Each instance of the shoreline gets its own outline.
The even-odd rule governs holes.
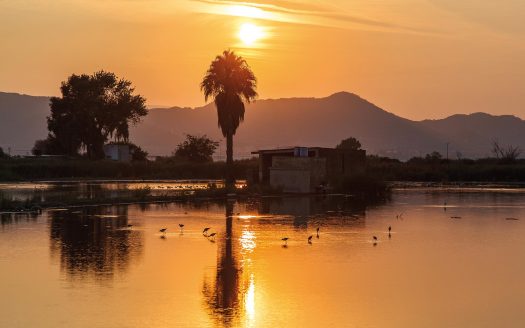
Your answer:
[[[2,186],[9,185],[44,184],[77,183],[91,183],[95,184],[116,183],[178,183],[185,184],[189,183],[202,184],[214,184],[219,185],[224,184],[224,179],[210,179],[192,178],[180,179],[176,178],[172,179],[154,179],[150,178],[144,179],[132,179],[128,178],[124,179],[90,178],[73,178],[69,179],[44,179],[40,180],[36,179],[13,181],[0,181],[0,192]],[[440,181],[413,181],[396,180],[392,181],[385,181],[390,188],[399,189],[424,188],[432,188],[436,189],[443,188],[504,188],[525,189],[525,182],[505,181],[450,181],[446,182]],[[247,186],[247,179],[237,179],[236,184],[240,186]]]
[[[315,197],[344,197],[356,201],[368,202],[373,203],[381,200],[385,200],[390,196],[383,198],[375,198],[364,195],[345,193],[261,193],[240,190],[234,195],[228,194],[220,190],[186,190],[177,195],[161,195],[157,196],[151,195],[129,196],[110,198],[80,199],[75,198],[61,202],[47,201],[39,202],[32,202],[28,200],[13,200],[3,204],[0,208],[0,215],[18,215],[32,215],[41,213],[44,210],[50,210],[104,206],[114,206],[150,204],[218,201],[223,202],[253,199],[272,198]],[[427,192],[450,193],[518,193],[525,192],[525,188],[502,188],[500,184],[496,189],[493,184],[489,187],[460,187],[440,184],[440,186],[417,186],[412,183],[408,186],[404,187],[399,186],[390,188],[390,192]]]
[[[496,182],[490,182],[478,181],[474,182],[470,181],[446,182],[423,182],[401,181],[391,181],[387,183],[392,190],[423,190],[446,191],[521,191],[525,191],[525,182],[510,182],[506,181]]]
[[[331,197],[338,196],[336,197],[359,198],[355,195],[336,193],[325,194],[313,193],[290,193],[268,194],[244,193],[235,194],[235,197],[230,194],[202,195],[193,193],[193,194],[170,196],[148,196],[143,199],[123,198],[83,200],[75,200],[69,203],[43,202],[36,204],[29,204],[25,201],[13,201],[19,206],[19,210],[14,209],[6,210],[0,209],[0,215],[5,214],[38,214],[45,210],[51,210],[88,207],[107,206],[131,205],[148,204],[175,203],[210,201],[220,201],[243,200],[261,198],[282,198],[305,197],[313,197],[320,196]],[[21,204],[31,205],[31,207],[20,208]]]

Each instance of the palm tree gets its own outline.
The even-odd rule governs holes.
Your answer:
[[[226,186],[230,189],[234,187],[233,164],[233,136],[240,124],[244,119],[245,108],[244,102],[248,103],[252,101],[257,97],[256,86],[256,77],[246,62],[241,56],[237,56],[233,51],[225,50],[223,54],[216,57],[212,62],[201,84],[201,90],[204,94],[206,102],[211,97],[213,98],[217,109],[218,119],[218,125],[227,141],[226,153],[227,155],[227,167]]]

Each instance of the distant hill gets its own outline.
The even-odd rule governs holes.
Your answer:
[[[481,157],[490,155],[491,141],[496,138],[503,144],[513,144],[525,149],[525,121],[513,116],[494,116],[482,113],[466,115],[454,115],[444,119],[436,120],[413,121],[397,116],[382,109],[352,93],[340,92],[325,98],[295,98],[260,100],[247,106],[246,120],[240,127],[234,140],[236,157],[249,157],[251,150],[299,145],[333,147],[341,140],[350,136],[358,138],[369,153],[405,159],[435,151],[445,154],[447,141],[449,143],[449,156],[454,159],[459,151],[463,157]],[[212,103],[200,108],[174,108],[151,109],[148,116],[131,131],[132,140],[154,155],[168,155],[184,137],[184,133],[205,134],[213,138],[222,139],[217,124],[215,108]],[[14,149],[30,149],[35,139],[47,136],[45,118],[48,114],[48,98],[0,93],[0,147],[10,146]],[[221,155],[225,152],[222,143]]]
[[[421,126],[430,131],[442,141],[449,141],[453,157],[457,156],[456,152],[460,152],[465,157],[479,157],[491,155],[490,151],[492,143],[495,139],[499,140],[502,145],[513,145],[518,146],[525,151],[525,121],[517,117],[509,115],[494,116],[484,113],[474,113],[469,115],[457,114],[441,120],[425,120],[417,123]]]
[[[49,97],[40,97],[24,95],[13,93],[4,93],[0,92],[0,146],[7,152],[10,147],[13,154],[25,154],[30,151],[36,139],[41,139],[47,137],[47,124],[46,117],[49,113]]]

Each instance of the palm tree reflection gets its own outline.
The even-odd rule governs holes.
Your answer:
[[[246,288],[243,283],[242,267],[240,266],[238,244],[233,232],[233,203],[227,202],[225,207],[226,211],[226,226],[225,233],[218,235],[217,241],[218,245],[218,257],[216,270],[214,279],[210,281],[205,277],[203,285],[203,294],[206,308],[208,309],[212,318],[225,327],[238,326],[240,320],[244,315],[243,301],[245,297]]]
[[[225,212],[226,224],[224,233],[219,231],[217,238],[217,263],[213,278],[205,276],[202,290],[204,298],[204,304],[210,316],[219,326],[234,327],[253,323],[255,319],[256,306],[255,301],[256,288],[255,279],[255,271],[250,268],[250,255],[256,248],[256,235],[253,228],[258,229],[267,225],[288,224],[295,229],[306,229],[311,226],[313,230],[318,224],[364,226],[365,222],[366,205],[361,202],[356,203],[341,197],[336,198],[318,197],[290,197],[275,199],[264,199],[259,202],[246,206],[245,210],[253,211],[259,214],[267,214],[266,218],[255,220],[254,224],[247,221],[237,221],[238,217],[233,217],[233,203],[228,202],[225,206]],[[233,226],[234,222],[236,228],[234,232]]]

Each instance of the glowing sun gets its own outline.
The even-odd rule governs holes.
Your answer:
[[[258,26],[251,23],[243,23],[240,28],[238,35],[240,39],[245,45],[250,46],[254,44],[257,40],[261,39],[264,35],[262,28]]]

